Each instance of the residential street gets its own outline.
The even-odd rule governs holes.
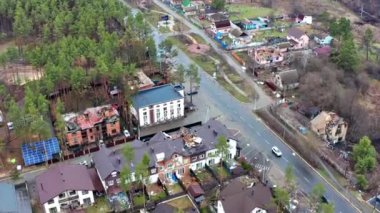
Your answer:
[[[310,192],[313,186],[319,182],[323,183],[326,189],[326,195],[335,205],[336,212],[346,213],[360,211],[353,207],[358,201],[354,200],[350,201],[344,197],[311,168],[301,157],[296,154],[286,145],[266,126],[252,113],[252,108],[238,101],[227,92],[210,76],[204,70],[201,74],[201,80],[200,91],[195,100],[199,103],[207,103],[211,112],[220,112],[224,123],[229,127],[240,130],[241,134],[249,140],[243,142],[244,145],[242,153],[251,161],[254,154],[254,150],[262,151],[275,164],[284,171],[289,164],[294,167],[300,188],[306,192]],[[179,53],[176,61],[186,66],[192,63],[191,59],[184,54],[181,50],[178,50]],[[283,154],[283,158],[276,158],[271,152],[271,146],[278,146]],[[156,42],[162,41],[165,36],[155,33],[154,36]],[[204,33],[189,23],[189,27],[193,30],[198,30],[200,34],[209,39]],[[168,12],[172,15],[179,19],[183,20],[183,18],[175,13]],[[231,59],[230,61],[235,66],[241,67],[236,62]],[[214,42],[211,42],[212,46],[216,46],[215,48],[221,52]],[[363,213],[367,210],[361,210]],[[160,6],[163,4],[158,2]],[[188,23],[185,19],[184,23]],[[226,56],[225,58],[231,58]]]
[[[205,33],[205,31],[200,29],[178,14],[172,10],[165,4],[158,0],[153,0],[154,3],[158,5],[164,10],[177,19],[182,22],[188,27],[189,27],[191,31],[197,34],[203,38],[206,42],[210,44],[213,49],[220,55],[223,57],[224,61],[228,63],[242,78],[248,80],[248,81],[255,90],[259,97],[255,106],[255,107],[260,108],[268,105],[272,103],[272,101],[270,97],[266,95],[264,91],[253,81],[251,77],[244,72],[241,65],[232,58],[226,51],[219,48],[218,44]]]

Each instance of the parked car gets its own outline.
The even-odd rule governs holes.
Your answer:
[[[282,153],[278,147],[274,146],[272,148],[272,152],[276,155],[274,156],[281,157],[282,155]]]
[[[13,130],[14,129],[14,125],[13,122],[8,122],[7,125],[9,130]]]
[[[123,132],[123,134],[126,136],[124,137],[128,137],[127,138],[131,136],[128,130],[125,129]]]
[[[187,95],[191,96],[192,95],[198,94],[198,91],[190,91],[192,92],[188,92]]]
[[[329,202],[328,198],[324,195],[322,196],[321,197],[321,202],[324,203],[329,204]]]

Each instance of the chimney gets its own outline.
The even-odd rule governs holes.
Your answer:
[[[151,153],[154,153],[154,149],[152,148],[150,148]]]
[[[209,130],[211,126],[209,124],[208,126]]]
[[[41,184],[41,189],[44,190],[43,185],[41,182],[40,186]]]
[[[118,164],[121,164],[121,159],[119,155],[117,158]]]

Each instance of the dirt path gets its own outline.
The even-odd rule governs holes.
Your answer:
[[[5,52],[7,49],[7,48],[15,45],[15,41],[13,40],[9,40],[11,41],[8,41],[0,43],[0,54]]]

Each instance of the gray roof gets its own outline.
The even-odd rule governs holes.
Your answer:
[[[249,213],[255,208],[260,208],[265,209],[268,213],[272,213],[276,212],[272,205],[272,194],[269,187],[265,186],[259,182],[255,184],[252,188],[248,188],[237,178],[229,182],[226,187],[222,189],[220,193],[220,197],[223,207],[225,213],[233,213],[237,212],[242,213]]]
[[[290,70],[279,72],[278,74],[280,77],[283,85],[287,85],[297,83],[299,82],[299,75],[297,71],[297,70],[293,69],[295,70]]]
[[[288,34],[288,35],[298,39],[306,33],[304,32],[300,29],[296,27],[293,27],[289,29]]]
[[[17,201],[15,188],[14,185],[6,183],[0,183],[0,212],[3,213],[18,213],[18,206],[17,208],[18,203]]]
[[[223,135],[228,139],[235,139],[230,130],[224,125],[218,121],[213,119],[202,125],[187,130],[198,137],[202,138],[202,143],[196,147],[190,148],[185,147],[184,142],[182,137],[171,139],[166,137],[164,133],[160,132],[155,135],[147,142],[143,142],[136,140],[130,143],[134,151],[135,158],[130,166],[131,170],[134,170],[134,166],[138,164],[146,152],[150,159],[150,167],[154,167],[157,161],[156,154],[163,153],[165,154],[165,159],[169,159],[172,155],[177,154],[184,156],[190,156],[210,150],[215,148],[219,136]],[[103,180],[107,177],[114,171],[121,172],[122,169],[126,162],[122,154],[122,150],[112,151],[103,146],[99,151],[93,154],[93,158],[95,166]]]
[[[36,185],[39,196],[40,202],[42,204],[57,196],[61,193],[70,190],[87,190],[91,191],[95,190],[95,188],[88,170],[86,166],[82,165],[78,165],[66,164],[62,163],[52,167],[40,175],[36,177]]]
[[[133,98],[133,104],[136,109],[148,106],[167,102],[175,100],[182,99],[183,97],[174,87],[174,86],[170,84],[166,84],[166,85],[159,86],[139,91]]]

